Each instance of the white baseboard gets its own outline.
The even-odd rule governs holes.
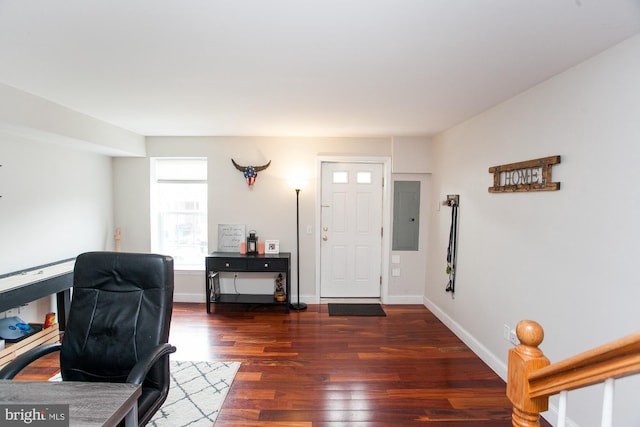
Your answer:
[[[423,295],[388,295],[386,298],[385,304],[409,305],[418,304],[423,304]]]
[[[205,303],[206,299],[204,293],[174,293],[174,302],[189,303]]]
[[[507,365],[492,353],[473,336],[444,312],[428,298],[424,297],[424,305],[460,339],[482,360],[505,381],[507,377]]]
[[[508,369],[506,364],[491,352],[460,325],[444,312],[428,298],[424,297],[423,304],[459,338],[484,362],[499,376],[506,382]],[[549,403],[549,410],[541,415],[550,423],[555,426],[557,422],[558,414],[558,409],[556,405]],[[566,427],[581,427],[571,419],[566,418]]]

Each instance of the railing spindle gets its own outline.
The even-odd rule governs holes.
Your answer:
[[[613,412],[614,390],[614,385],[615,381],[614,378],[610,378],[604,381],[604,390],[603,401],[602,416],[601,427],[613,427]]]
[[[568,392],[566,391],[561,391],[559,394],[558,418],[557,427],[566,427],[566,422],[567,404]]]

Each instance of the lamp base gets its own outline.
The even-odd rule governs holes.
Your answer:
[[[290,306],[291,309],[299,311],[306,310],[307,308],[307,304],[303,302],[299,302],[297,303],[291,303]]]

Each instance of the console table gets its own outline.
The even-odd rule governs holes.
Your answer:
[[[206,259],[205,279],[206,287],[206,305],[207,313],[211,313],[211,303],[227,303],[250,304],[278,305],[286,307],[287,312],[289,311],[291,283],[291,254],[287,252],[282,252],[278,254],[262,254],[250,255],[228,252],[212,252]],[[219,277],[219,272],[265,272],[282,273],[286,275],[286,282],[285,286],[286,300],[281,302],[274,299],[273,291],[269,294],[232,294],[220,292]]]

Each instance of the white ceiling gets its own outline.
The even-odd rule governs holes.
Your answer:
[[[640,31],[640,0],[125,0],[0,0],[0,82],[143,135],[395,136],[435,134],[529,88]]]

